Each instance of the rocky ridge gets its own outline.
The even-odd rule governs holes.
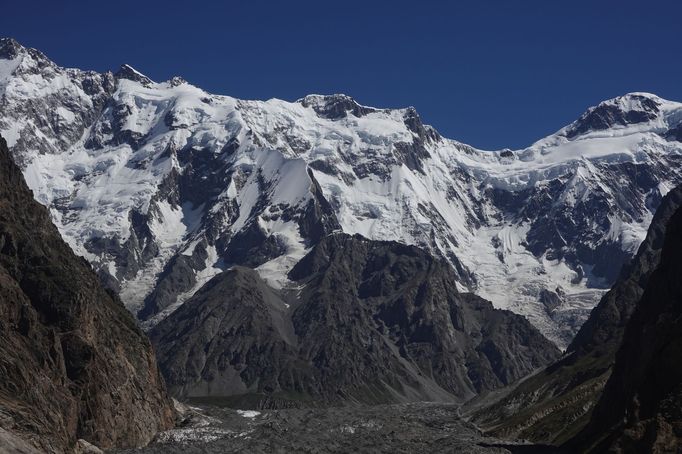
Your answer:
[[[393,242],[379,242],[339,233],[325,237],[288,273],[297,290],[286,292],[269,287],[255,271],[237,266],[214,277],[188,301],[151,330],[150,335],[157,350],[161,368],[171,389],[179,396],[201,398],[208,402],[224,400],[261,408],[307,405],[372,404],[418,401],[463,401],[479,393],[509,384],[557,358],[560,352],[521,316],[496,309],[487,301],[456,289],[456,275],[447,262],[434,258],[418,248]]]

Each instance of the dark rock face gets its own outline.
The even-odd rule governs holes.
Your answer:
[[[629,95],[629,99],[639,103],[639,108],[628,109],[626,110],[617,105],[603,103],[591,109],[583,115],[569,131],[567,137],[572,138],[590,131],[603,130],[613,127],[615,125],[624,125],[642,123],[654,119],[659,111],[659,104],[655,101],[645,96],[637,95]]]
[[[573,173],[554,180],[543,188],[526,190],[507,197],[503,206],[508,209],[518,210],[521,216],[531,220],[531,228],[527,236],[529,250],[538,257],[547,252],[549,258],[565,260],[568,265],[577,270],[583,264],[593,265],[592,274],[603,282],[592,282],[590,286],[606,288],[617,280],[621,267],[631,259],[631,255],[623,250],[618,239],[604,240],[613,224],[612,218],[614,213],[628,222],[642,222],[658,206],[661,196],[657,187],[659,179],[658,171],[646,166],[628,162],[622,163],[595,163],[596,173],[610,183],[601,186],[597,185],[590,189],[590,196],[570,206],[552,202],[570,192],[570,187],[578,179]],[[623,188],[615,185],[624,174],[634,183]],[[661,172],[674,172],[678,162],[670,162],[666,171],[662,165]]]
[[[143,75],[137,71],[129,65],[123,64],[115,74],[114,72],[114,77],[118,79],[125,79],[142,83],[143,85],[147,85],[153,82],[149,78]]]
[[[424,124],[420,116],[415,108],[409,107],[404,115],[404,122],[410,131],[411,131],[423,142],[437,142],[443,139],[433,127]]]
[[[539,300],[544,306],[546,311],[551,314],[554,310],[561,306],[563,302],[565,296],[563,291],[558,287],[555,292],[547,289],[541,289],[539,296]]]
[[[556,358],[560,352],[519,315],[493,309],[490,303],[471,294],[458,294],[454,273],[447,263],[433,258],[418,248],[339,234],[326,237],[290,271],[290,278],[302,287],[298,295],[281,294],[268,287],[253,270],[237,267],[222,273],[151,331],[151,337],[157,349],[161,367],[171,389],[180,395],[219,397],[250,394],[259,396],[254,406],[285,406],[292,399],[317,404],[350,403],[380,403],[419,400],[464,400],[479,392],[506,385]]]
[[[0,302],[0,368],[2,375],[0,382],[0,425],[47,452],[70,452],[79,437],[102,447],[130,447],[147,443],[157,432],[173,425],[174,412],[157,367],[149,342],[119,300],[100,286],[98,279],[85,260],[74,255],[51,222],[47,209],[34,201],[18,167],[12,162],[4,140],[0,138]]]
[[[664,135],[665,138],[671,141],[675,141],[682,142],[682,123],[667,131]]]
[[[278,388],[279,370],[288,367],[291,374],[297,368],[296,374],[281,378],[294,380],[283,385],[294,390],[300,379],[311,378],[310,366],[296,361],[296,349],[297,341],[291,321],[287,315],[285,300],[262,281],[256,272],[247,268],[235,267],[214,278],[166,320],[156,326],[150,334],[157,349],[157,354],[169,387],[175,394],[183,396],[218,396],[245,393],[254,388],[271,392]]]
[[[337,120],[346,117],[349,113],[357,117],[361,117],[369,113],[376,111],[375,109],[359,105],[354,99],[346,95],[338,94],[333,95],[309,95],[299,101],[304,107],[310,107],[321,117],[333,120]]]
[[[2,38],[0,41],[0,58],[7,59],[12,59],[16,57],[21,49],[21,45],[15,40],[11,38]]]
[[[589,448],[597,453],[607,449],[611,452],[680,452],[682,445],[682,282],[682,210],[678,209],[668,223],[658,266],[648,279],[644,292],[627,324],[611,375],[587,427],[577,439],[597,442]]]
[[[449,265],[417,248],[396,243],[370,241],[358,236],[334,235],[326,238],[292,269],[289,277],[305,285],[302,295],[303,302],[294,313],[294,321],[309,311],[320,311],[319,301],[326,301],[326,311],[340,310],[342,302],[349,312],[359,307],[368,309],[378,331],[387,333],[399,347],[408,353],[403,357],[411,358],[443,387],[458,396],[498,387],[537,368],[539,364],[556,357],[557,349],[539,334],[525,319],[506,311],[495,310],[490,303],[472,294],[458,292],[455,274]],[[467,364],[465,373],[458,371],[463,363]],[[323,349],[329,344],[320,343],[318,348]]]
[[[470,413],[477,424],[498,436],[528,439],[538,442],[562,443],[576,435],[587,423],[610,374],[619,348],[623,340],[623,333],[648,284],[653,273],[660,261],[666,227],[670,219],[682,204],[682,186],[669,192],[663,200],[653,219],[646,237],[632,262],[624,267],[615,285],[601,300],[568,348],[564,357],[541,372],[512,387],[496,399],[472,403]]]

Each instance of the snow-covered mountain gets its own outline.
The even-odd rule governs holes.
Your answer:
[[[6,138],[37,199],[51,208],[55,223],[75,251],[87,258],[139,317],[153,323],[177,308],[214,275],[236,263],[255,268],[274,287],[288,286],[287,272],[319,239],[336,230],[380,240],[391,240],[417,245],[450,260],[461,283],[499,306],[524,315],[560,346],[564,346],[617,275],[622,263],[634,254],[664,193],[682,181],[682,105],[645,93],[629,94],[594,106],[572,124],[522,150],[483,151],[443,137],[422,122],[415,109],[380,109],[363,106],[345,95],[309,95],[297,101],[246,101],[207,93],[177,77],[158,84],[125,64],[116,74],[60,68],[42,54],[6,38],[0,41],[0,133]]]

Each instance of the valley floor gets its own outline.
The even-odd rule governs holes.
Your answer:
[[[458,406],[450,404],[415,403],[410,404],[314,409],[293,409],[260,411],[244,411],[210,406],[189,408],[185,422],[179,427],[161,434],[147,447],[135,450],[117,451],[117,454],[196,453],[310,453],[389,452],[393,454],[422,452],[437,453],[548,453],[559,452],[550,447],[515,444],[484,436],[472,425],[458,417]]]

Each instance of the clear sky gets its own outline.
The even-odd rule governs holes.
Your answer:
[[[64,0],[40,1],[4,1],[0,13],[0,36],[12,36],[25,45],[40,49],[59,65],[104,71],[128,63],[159,82],[177,74],[211,92],[249,99],[283,98],[291,101],[310,93],[347,93],[363,104],[381,107],[416,106],[424,121],[435,126],[443,135],[486,149],[523,147],[571,122],[589,106],[630,91],[647,91],[682,102],[682,2],[678,0],[610,0],[402,1],[343,0],[339,1],[254,1],[74,1]]]

